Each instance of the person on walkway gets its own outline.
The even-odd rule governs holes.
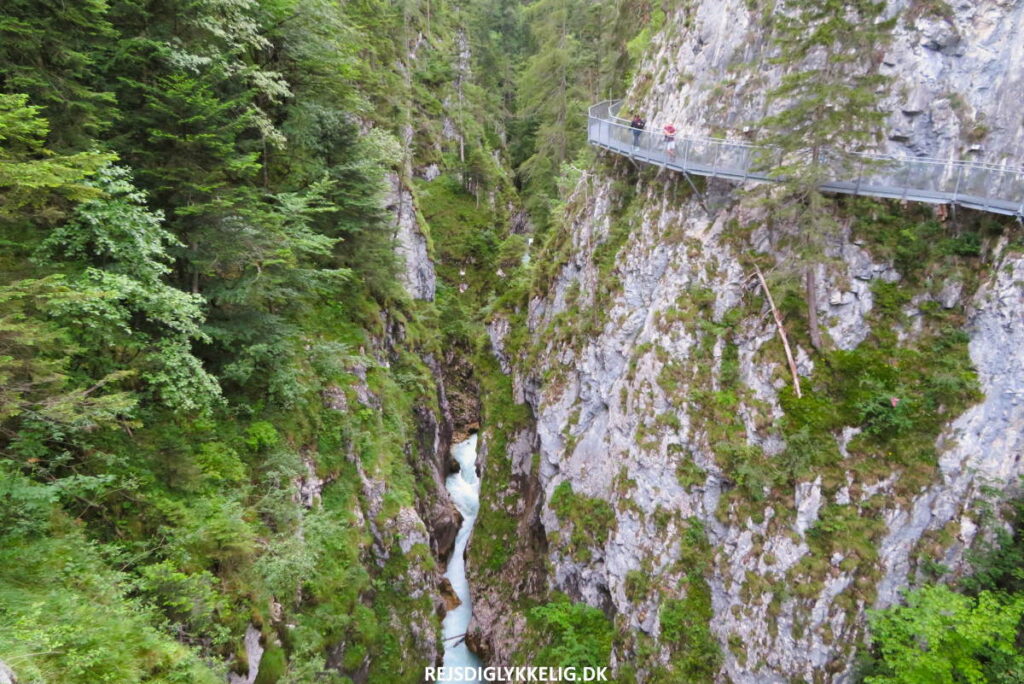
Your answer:
[[[639,145],[640,136],[646,125],[646,121],[637,113],[633,118],[630,125],[633,135],[633,147],[637,148]]]
[[[674,159],[676,152],[676,127],[671,123],[667,123],[663,128],[663,142],[664,142],[667,155],[670,159]]]

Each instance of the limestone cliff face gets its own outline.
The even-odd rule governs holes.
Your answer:
[[[436,275],[426,236],[416,217],[416,209],[412,194],[402,183],[397,174],[392,174],[389,180],[390,189],[386,201],[386,207],[393,217],[395,232],[395,248],[403,268],[399,274],[406,291],[415,299],[433,301],[436,287]]]
[[[1024,145],[1019,96],[1024,80],[1024,6],[1019,0],[961,0],[931,4],[914,0],[889,0],[887,13],[900,15],[889,46],[879,46],[879,72],[892,77],[892,85],[882,107],[889,112],[882,151],[899,156],[970,159],[1019,167]],[[737,139],[757,140],[756,122],[770,111],[764,94],[777,84],[787,67],[771,64],[763,13],[773,8],[740,0],[687,3],[669,17],[667,27],[656,36],[635,80],[630,99],[656,124],[673,120],[685,135],[711,133]]]
[[[939,563],[953,573],[963,570],[963,552],[979,535],[981,503],[1012,493],[1024,471],[1024,254],[1001,238],[984,244],[970,287],[962,276],[935,271],[913,287],[889,257],[846,227],[819,272],[816,306],[833,350],[863,350],[887,282],[912,292],[896,332],[904,349],[927,343],[928,312],[945,311],[969,337],[968,350],[984,399],[947,417],[936,443],[938,464],[919,472],[878,459],[866,467],[851,453],[860,429],[850,426],[834,434],[840,474],[806,474],[765,499],[753,498],[724,453],[748,448],[780,461],[788,448],[781,426],[788,375],[774,324],[743,254],[754,249],[782,264],[788,257],[762,209],[738,197],[735,186],[713,181],[700,198],[672,173],[632,172],[625,161],[605,160],[583,178],[569,204],[552,278],[528,306],[532,353],[506,348],[508,321],[500,316],[491,326],[498,357],[513,370],[516,397],[529,403],[536,424],[507,446],[508,458],[520,471],[510,482],[522,495],[539,486],[542,500],[505,508],[519,519],[518,550],[546,548],[546,586],[606,610],[620,633],[612,663],[634,665],[640,682],[671,661],[671,649],[640,649],[640,642],[659,639],[664,602],[694,591],[688,541],[699,528],[711,546],[705,577],[711,600],[710,630],[723,652],[717,678],[734,682],[849,681],[854,644],[865,635],[865,611],[898,601],[900,589]],[[1023,134],[1016,102],[1022,71],[1024,2],[954,2],[944,17],[892,2],[903,17],[880,67],[894,76],[886,149],[938,156],[968,156],[994,162],[1018,158]],[[687,132],[710,133],[713,123],[740,137],[746,124],[764,115],[762,94],[778,73],[734,77],[729,65],[757,59],[765,41],[749,2],[689,2],[655,41],[633,87],[653,121],[673,120]],[[509,662],[522,629],[521,617],[498,608],[505,599],[497,580],[483,576],[477,584],[477,636],[496,663]],[[595,535],[588,553],[580,555],[569,523],[555,512],[550,499],[565,481],[577,496],[610,502],[616,516],[605,538]],[[841,514],[860,542],[822,546],[820,539]],[[815,373],[815,356],[797,338],[794,353],[804,383]],[[740,444],[722,444],[718,422],[727,414],[741,425]],[[710,410],[708,395],[728,393],[728,407]],[[526,458],[536,450],[540,462],[532,470]],[[623,186],[630,206],[623,217]]]
[[[864,609],[891,604],[918,566],[915,554],[926,535],[952,531],[939,559],[954,568],[978,529],[972,507],[985,486],[1010,487],[1024,471],[1024,406],[1019,395],[1024,374],[1020,319],[1024,314],[1023,255],[1005,252],[971,301],[956,303],[969,311],[970,352],[986,398],[951,423],[940,438],[941,462],[933,483],[901,500],[895,477],[863,477],[850,470],[845,483],[825,494],[820,476],[797,483],[786,496],[793,516],[780,519],[773,501],[760,502],[752,516],[722,495],[737,484],[721,471],[697,402],[678,397],[721,385],[722,343],[713,341],[710,376],[691,375],[688,386],[665,391],[664,373],[668,364],[694,364],[707,340],[700,324],[717,322],[749,292],[752,283],[721,236],[730,219],[751,220],[741,208],[709,216],[693,203],[671,208],[658,198],[659,186],[649,188],[650,219],[637,226],[616,262],[621,285],[601,333],[576,343],[548,345],[539,372],[554,371],[559,380],[547,384],[534,374],[522,380],[538,387],[528,395],[536,416],[540,461],[539,479],[548,497],[566,479],[579,494],[612,502],[617,512],[615,529],[588,563],[554,547],[550,585],[597,606],[608,604],[633,629],[657,636],[659,599],[628,597],[629,572],[651,572],[661,587],[682,583],[689,568],[678,564],[687,519],[695,517],[703,523],[715,553],[710,583],[714,616],[710,623],[725,652],[724,672],[735,681],[766,682],[848,671],[851,644],[862,634]],[[737,353],[743,399],[736,409],[745,422],[749,441],[773,455],[783,449],[778,433],[768,426],[783,415],[777,395],[786,382],[782,361],[767,362],[768,347],[779,344],[773,324],[764,309],[741,323]],[[872,308],[871,281],[900,277],[888,264],[875,262],[863,248],[847,241],[838,250],[846,266],[823,281],[817,304],[836,347],[855,349],[868,326],[863,317]],[[814,578],[790,571],[812,555],[806,539],[824,505],[853,505],[859,516],[879,516],[885,523],[875,564],[846,571],[840,553],[823,560],[827,568]],[[598,274],[591,256],[607,230],[607,208],[600,199],[575,223],[573,258],[557,279],[548,298],[536,301],[530,325],[538,331],[566,308],[566,294],[579,282],[579,292],[591,292]],[[691,298],[695,288],[715,293],[708,320],[674,321],[679,301]],[[814,595],[776,598],[794,590],[794,582],[821,582]],[[548,505],[540,516],[548,535],[564,526]],[[799,365],[805,374],[812,366],[807,351],[798,346]],[[589,189],[597,198],[609,190],[599,179]],[[696,482],[683,482],[678,473],[691,469],[698,474]],[[620,662],[629,662],[631,653],[619,653]],[[835,601],[845,591],[850,603]]]

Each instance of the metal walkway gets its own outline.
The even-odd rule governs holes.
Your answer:
[[[1024,216],[1024,167],[963,161],[917,158],[904,159],[872,154],[859,154],[854,157],[853,171],[844,179],[838,179],[821,184],[823,191],[942,204],[954,204],[973,209],[1007,215]],[[779,180],[762,161],[776,155],[763,146],[712,138],[682,138],[677,133],[675,154],[670,154],[661,131],[642,130],[634,145],[634,130],[630,128],[629,121],[616,116],[622,100],[595,103],[589,110],[588,139],[591,144],[631,158],[685,173],[740,181],[775,182]]]

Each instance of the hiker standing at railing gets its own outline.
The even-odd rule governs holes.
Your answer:
[[[633,146],[634,148],[638,147],[641,134],[646,125],[646,120],[642,118],[638,113],[633,118],[630,125],[633,133]]]
[[[667,155],[670,159],[674,159],[676,152],[676,137],[675,139],[676,129],[672,123],[667,123],[663,128],[663,142],[664,142]]]

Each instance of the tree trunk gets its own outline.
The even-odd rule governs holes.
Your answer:
[[[809,330],[811,343],[815,350],[820,352],[822,347],[821,337],[817,313],[816,302],[816,277],[814,265],[810,265],[805,272],[805,293],[808,315]]]
[[[196,261],[192,264],[193,272],[192,270],[191,292],[194,294],[200,294],[199,284],[200,278],[198,262],[198,247],[197,243],[194,239],[190,244],[190,248],[196,255]]]
[[[791,372],[794,391],[797,398],[802,397],[797,369],[795,363],[784,327],[782,321],[781,315],[775,305],[769,289],[761,271],[755,264],[755,271],[768,302],[775,321],[778,333],[782,341],[788,363]]]

